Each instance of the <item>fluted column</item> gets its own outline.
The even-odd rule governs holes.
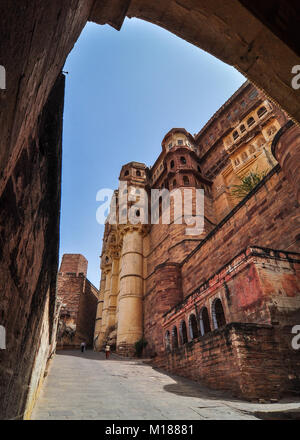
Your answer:
[[[98,302],[96,317],[94,336],[94,349],[97,351],[101,350],[103,343],[103,337],[104,333],[102,329],[103,325],[102,324],[102,317],[103,311],[104,295],[105,283],[106,275],[102,272]]]
[[[298,201],[300,204],[300,174],[299,170],[300,164],[300,127],[289,120],[276,135],[272,144],[272,152],[281,167],[286,178],[293,188]]]
[[[110,269],[107,269],[106,274],[105,286],[104,295],[103,309],[102,316],[102,328],[103,336],[104,336],[107,330],[108,326],[108,317],[109,303],[109,299],[111,283],[111,266]]]
[[[119,259],[117,254],[115,254],[112,262],[111,283],[109,296],[108,301],[108,312],[107,323],[108,323],[107,327],[114,326],[116,323],[116,318],[117,300],[119,288]]]
[[[122,266],[120,276],[120,285],[118,323],[117,336],[117,352],[128,355],[134,354],[135,350],[135,343],[143,336],[143,230],[142,226],[132,226],[124,229],[122,252]]]

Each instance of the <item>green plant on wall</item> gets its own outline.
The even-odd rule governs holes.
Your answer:
[[[143,350],[147,345],[148,343],[143,337],[135,343],[135,348],[137,357],[141,357],[143,352]]]
[[[252,171],[248,174],[242,177],[239,177],[240,180],[240,184],[233,185],[231,189],[231,193],[232,197],[238,199],[242,199],[248,195],[264,178],[267,174],[268,174],[269,170],[265,170],[259,173],[256,169],[256,171]]]

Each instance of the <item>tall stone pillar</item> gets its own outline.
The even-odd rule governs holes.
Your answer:
[[[135,343],[143,336],[143,226],[140,225],[124,227],[123,234],[122,259],[122,266],[120,276],[119,313],[117,336],[117,350],[120,354],[127,355],[133,355],[135,352]]]
[[[103,335],[102,326],[102,321],[103,307],[104,299],[105,281],[106,277],[104,273],[102,272],[98,302],[96,318],[94,336],[94,350],[99,351],[101,350],[103,344],[103,340],[102,333]]]
[[[290,120],[279,130],[274,139],[272,145],[272,152],[282,169],[285,176],[293,188],[298,201],[300,204],[300,174],[299,170],[300,164],[300,127]]]
[[[111,281],[110,291],[108,301],[108,327],[114,326],[116,323],[116,318],[117,300],[119,289],[119,254],[114,252],[112,264]]]
[[[106,274],[105,282],[104,299],[103,305],[102,320],[102,325],[101,330],[103,340],[105,338],[108,327],[108,317],[109,303],[109,299],[111,284],[111,265],[110,268],[106,268],[105,272]],[[102,342],[105,343],[105,341]]]

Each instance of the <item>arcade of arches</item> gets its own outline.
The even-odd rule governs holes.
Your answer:
[[[261,2],[246,0],[210,1],[198,0],[85,0],[19,1],[17,7],[14,1],[3,0],[0,5],[1,38],[0,43],[0,63],[5,67],[7,78],[6,90],[0,90],[0,209],[1,217],[0,240],[0,324],[7,329],[7,350],[0,350],[0,419],[22,419],[31,413],[50,355],[55,347],[56,303],[56,284],[58,256],[61,170],[61,143],[64,96],[64,78],[61,71],[67,57],[88,20],[120,29],[125,17],[137,17],[161,26],[237,68],[259,88],[263,89],[269,101],[281,105],[286,112],[288,122],[281,127],[273,144],[273,153],[278,163],[267,183],[273,190],[286,195],[296,211],[290,214],[290,224],[297,224],[297,209],[300,198],[300,175],[298,171],[300,156],[299,130],[297,124],[300,120],[299,92],[291,87],[292,67],[299,64],[299,45],[297,21],[299,17],[299,2],[282,0]],[[192,354],[206,366],[200,373],[190,370],[184,362],[180,364],[190,377],[201,379],[206,374],[208,382],[213,383],[217,378],[209,375],[210,360],[204,357],[208,350],[228,350],[228,341],[232,342],[232,351],[242,347],[243,335],[264,337],[266,348],[271,350],[274,338],[280,344],[283,333],[277,332],[275,323],[281,322],[280,309],[272,310],[272,320],[266,307],[261,309],[262,322],[271,321],[270,326],[251,327],[233,323],[239,321],[238,310],[245,305],[249,292],[235,304],[236,298],[225,286],[224,266],[220,265],[208,274],[212,277],[192,291],[177,308],[177,315],[172,308],[163,316],[161,346],[166,333],[170,348],[163,357],[157,357],[157,363],[173,371],[183,350],[194,350]],[[231,267],[234,272],[245,266],[251,281],[259,274],[261,279],[265,280],[263,271],[281,266],[288,275],[283,281],[284,290],[293,298],[294,281],[292,273],[299,260],[294,253],[298,234],[293,234],[294,244],[280,252],[248,246],[239,256],[231,255],[240,264]],[[229,307],[235,312],[224,334],[214,323],[224,323],[220,303],[223,307],[226,320]],[[290,383],[286,383],[286,374],[297,382],[297,373],[293,371],[281,371],[279,380],[282,389],[291,388]],[[212,294],[199,310],[193,310],[204,287],[212,289]],[[157,267],[165,280],[170,270],[179,281],[176,264],[169,266]],[[191,265],[191,255],[187,255],[182,266],[190,278],[197,275]],[[272,221],[272,226],[285,218],[286,208],[283,204]],[[251,386],[241,382],[235,391],[251,395]],[[288,224],[282,220],[279,234],[283,237],[291,233]],[[247,323],[252,322],[256,308],[247,307]],[[228,388],[229,376],[219,369],[218,374],[228,379],[227,383],[218,382],[218,386]],[[219,301],[213,302],[213,290],[219,282]],[[178,350],[172,350],[172,342],[178,340]],[[281,299],[281,307],[294,302]],[[266,392],[262,381],[256,389]],[[259,364],[259,353],[251,365]],[[260,258],[265,258],[268,263],[262,267]],[[191,333],[194,340],[199,340],[199,345],[191,343]],[[286,332],[290,323],[286,316]],[[186,331],[179,326],[183,320]],[[215,336],[213,341],[209,339],[212,332]],[[199,250],[203,243],[199,243],[195,251]],[[186,342],[180,346],[180,338]],[[298,311],[294,303],[294,314]],[[245,358],[251,354],[245,351]]]

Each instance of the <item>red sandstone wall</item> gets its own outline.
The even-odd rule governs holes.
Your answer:
[[[49,292],[49,335],[52,333],[56,291],[56,277],[58,261],[58,247],[59,235],[61,140],[64,93],[64,77],[60,76],[39,119],[39,124],[31,134],[30,139],[23,137],[24,149],[15,164],[15,168],[8,180],[1,198],[0,209],[1,226],[0,231],[0,322],[7,329],[7,349],[0,352],[0,419],[15,418],[22,418],[32,369],[39,344],[43,314],[46,302],[47,292]]]
[[[153,355],[162,345],[163,330],[161,316],[182,300],[182,286],[181,273],[179,264],[173,263],[166,263],[156,268],[154,276],[154,282],[153,289],[144,297],[144,331],[145,337],[148,343],[145,353],[148,355]]]
[[[88,262],[85,257],[79,254],[64,254],[62,258],[62,260],[60,268],[59,273],[73,273],[77,275],[81,274],[85,276],[87,275],[87,272]]]
[[[183,293],[185,297],[194,290],[197,285],[201,285],[204,281],[229,261],[243,249],[250,245],[300,252],[300,209],[293,190],[282,173],[277,167],[273,172],[272,176],[268,179],[233,211],[233,214],[223,221],[215,232],[202,243],[199,247],[182,265]]]
[[[90,347],[93,345],[93,338],[96,315],[98,296],[98,291],[86,278],[81,272],[87,265],[87,261],[83,256],[79,255],[65,254],[61,266],[57,281],[57,294],[62,303],[60,315],[60,327],[57,346],[58,349],[74,348],[78,348],[81,342],[85,341]],[[76,272],[62,272],[62,270],[73,270]],[[79,271],[78,275],[75,274]]]
[[[52,0],[48,2],[38,0],[34,2],[22,0],[19,4],[6,0],[1,0],[0,5],[1,28],[0,51],[1,65],[5,66],[7,79],[7,91],[1,92],[0,145],[0,195],[19,158],[26,149],[26,145],[32,141],[38,118],[41,113],[56,79],[64,64],[67,56],[71,50],[87,20],[94,0]]]
[[[80,342],[85,341],[89,347],[93,347],[94,332],[98,299],[98,290],[85,278],[84,284],[84,288],[80,298],[79,310],[78,312],[76,334],[76,341]]]
[[[62,302],[61,315],[69,315],[72,320],[76,323],[79,306],[80,296],[83,290],[84,281],[84,277],[73,274],[58,275],[57,288],[57,293]]]
[[[199,247],[200,248],[185,260],[181,268],[183,298],[186,297],[202,284],[249,245],[274,248],[298,252],[300,248],[300,210],[292,188],[277,167],[269,178],[243,202],[228,217]],[[163,349],[163,336],[161,332],[161,326],[162,314],[168,310],[162,311],[159,296],[156,291],[156,287],[160,282],[160,272],[153,269],[161,262],[166,260],[180,262],[187,252],[185,242],[179,243],[180,236],[173,233],[173,237],[179,241],[178,245],[169,250],[169,241],[168,228],[176,225],[167,225],[162,227],[158,234],[154,234],[154,227],[151,232],[150,243],[155,245],[148,259],[148,277],[146,281],[146,294],[144,300],[144,325],[149,344],[148,351],[154,345],[156,353]],[[219,295],[222,300],[225,311],[230,321],[247,322],[272,322],[273,317],[278,313],[263,294],[266,284],[266,275],[262,280],[255,268],[246,268],[242,276],[233,277],[232,269],[228,270],[230,274],[227,278],[232,303],[229,306],[222,280],[219,290]],[[269,268],[270,284],[277,288],[276,294],[280,295],[280,282],[286,286],[290,285],[290,289],[298,289],[294,274],[289,273],[284,280],[276,280],[275,274],[278,269],[274,264],[273,269]],[[194,247],[196,242],[192,241],[186,245]],[[270,307],[274,309],[271,316]],[[300,306],[295,303],[295,309]],[[182,230],[179,225],[179,234]],[[210,307],[209,302],[205,306]],[[172,302],[170,299],[170,310]],[[166,304],[162,305],[167,308]]]
[[[250,324],[230,324],[224,328],[203,336],[172,352],[158,357],[153,361],[154,365],[165,369],[173,374],[177,374],[204,383],[213,389],[228,390],[236,396],[252,400],[260,398],[268,399],[273,398],[279,398],[288,393],[300,394],[300,353],[291,348],[291,328],[275,328],[271,326]]]

